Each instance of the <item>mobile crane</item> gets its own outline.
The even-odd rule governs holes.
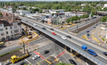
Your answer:
[[[24,53],[24,55],[20,57],[15,55],[11,56],[11,60],[10,58],[11,63],[13,63],[13,64],[29,56],[28,50],[25,55]]]

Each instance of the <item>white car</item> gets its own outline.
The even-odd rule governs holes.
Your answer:
[[[65,36],[61,36],[61,38],[65,40],[67,38]]]
[[[33,60],[40,58],[40,56],[38,55],[34,55],[36,56],[32,57]]]
[[[38,25],[34,23],[33,25],[37,26],[35,25]]]

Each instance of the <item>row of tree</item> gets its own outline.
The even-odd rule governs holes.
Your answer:
[[[37,7],[41,9],[65,9],[65,11],[81,11],[88,12],[88,13],[92,12],[93,14],[97,12],[95,11],[102,10],[101,8],[103,7],[103,4],[107,3],[107,2],[0,2],[0,7],[4,7],[5,5],[8,6],[10,5],[16,8],[17,9],[19,9],[19,6],[23,6],[32,7]],[[87,4],[85,6],[81,6],[82,3],[83,5],[83,3]],[[101,4],[101,6],[97,6],[97,4]],[[25,10],[28,8],[23,8]],[[105,8],[104,10],[106,10]],[[39,11],[41,11],[40,9]],[[35,12],[35,9],[34,10]]]
[[[87,14],[85,15],[80,16],[80,17],[76,15],[76,16],[71,17],[66,20],[67,23],[73,23],[73,21],[75,21],[79,20],[83,18],[88,18],[90,16]]]
[[[107,22],[107,16],[103,16],[105,17],[102,17],[101,21],[103,22]]]

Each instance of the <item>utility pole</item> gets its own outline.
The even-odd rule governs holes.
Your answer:
[[[25,55],[25,44],[23,40],[23,45],[24,53]]]

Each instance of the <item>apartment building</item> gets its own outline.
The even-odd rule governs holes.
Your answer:
[[[21,36],[22,31],[21,22],[19,18],[17,17],[15,18],[14,19],[12,22],[7,21],[4,19],[0,19],[0,41],[2,41],[14,39],[19,38],[17,37]]]

